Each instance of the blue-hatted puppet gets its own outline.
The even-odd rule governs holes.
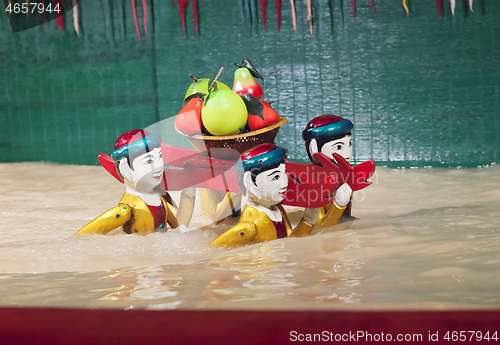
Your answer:
[[[175,228],[182,224],[187,226],[190,221],[194,205],[195,188],[187,188],[182,191],[179,208],[176,210],[168,193],[160,188],[164,174],[164,164],[162,156],[161,141],[159,136],[140,129],[135,129],[121,135],[116,142],[111,157],[116,166],[116,170],[126,186],[126,191],[118,204],[83,227],[75,234],[91,234],[96,233],[105,234],[114,229],[121,227],[125,233],[147,234],[156,231],[165,231],[167,227]]]
[[[302,219],[294,229],[292,227],[285,211],[280,203],[285,199],[289,181],[286,172],[286,149],[267,142],[241,154],[241,162],[238,163],[240,188],[246,196],[248,200],[238,223],[213,241],[210,245],[229,247],[233,247],[283,238],[306,236],[310,234],[318,218],[319,208],[307,208]]]
[[[352,136],[353,124],[350,120],[334,115],[322,115],[311,120],[306,126],[302,133],[303,138],[308,156],[311,163],[317,165],[322,165],[318,158],[318,153],[323,154],[337,164],[350,163],[352,156]],[[315,227],[319,227],[335,225],[355,218],[351,216],[352,198],[352,187],[346,182],[341,185],[333,194],[334,199],[320,209],[319,217]],[[374,171],[375,165],[374,161],[369,161],[362,164],[368,165],[372,164]]]

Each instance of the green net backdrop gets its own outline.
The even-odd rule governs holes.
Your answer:
[[[141,0],[137,2],[142,41],[137,39],[130,0],[83,0],[78,4],[80,36],[73,29],[72,11],[64,19],[65,31],[59,30],[55,21],[15,34],[10,30],[7,14],[0,14],[0,162],[43,161],[73,164],[97,164],[98,153],[112,151],[114,142],[120,134],[133,128],[143,128],[174,115],[180,110],[184,94],[191,81],[188,75],[192,73],[199,78],[213,76],[222,65],[226,70],[219,79],[232,87],[234,67],[230,64],[250,58],[264,77],[264,97],[289,122],[280,129],[276,143],[288,148],[290,159],[303,161],[307,159],[301,135],[302,130],[310,119],[323,114],[339,115],[354,121],[354,160],[376,159],[379,164],[393,167],[454,166],[472,167],[499,162],[500,45],[500,0],[474,0],[474,13],[468,9],[468,1],[458,1],[454,17],[447,0],[443,0],[443,19],[439,21],[436,0],[409,1],[410,13],[408,18],[400,0],[375,1],[377,12],[376,19],[367,0],[357,0],[357,17],[353,18],[350,0],[313,0],[313,37],[309,32],[306,4],[296,0],[297,32],[293,31],[290,2],[282,0],[281,32],[277,31],[275,2],[267,0],[267,32],[263,29],[259,0],[258,17],[244,22],[238,0],[198,0],[199,18],[199,36],[195,36],[191,3],[186,9],[186,36],[182,32],[177,4],[172,1],[148,0],[148,36],[143,27]]]

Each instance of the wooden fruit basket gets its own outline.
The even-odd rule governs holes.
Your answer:
[[[239,158],[239,155],[245,151],[263,143],[273,143],[280,126],[284,125],[288,120],[282,116],[278,122],[270,126],[262,128],[258,130],[242,134],[223,136],[210,136],[198,135],[188,136],[176,128],[177,132],[186,136],[194,148],[200,153],[207,152],[210,157],[228,160],[235,160]]]

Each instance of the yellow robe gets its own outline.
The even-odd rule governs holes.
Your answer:
[[[211,244],[215,246],[234,247],[249,244],[268,241],[277,239],[276,229],[271,219],[265,213],[250,206],[246,206],[238,224],[237,224],[214,240]],[[288,237],[300,237],[309,235],[314,227],[303,220],[292,230],[287,214],[281,205],[277,205],[283,218]]]
[[[350,216],[350,206],[352,203],[352,195],[351,200],[349,204],[345,206],[339,206],[333,201],[322,207],[321,208],[317,223],[315,225],[316,228],[331,226],[356,218]],[[349,210],[347,212],[346,210],[349,206]]]
[[[112,230],[121,226],[124,232],[131,234],[134,233],[145,235],[154,231],[154,219],[145,202],[137,196],[131,194],[125,193],[121,199],[118,205],[109,210],[90,222],[75,234],[92,234],[94,233],[105,234]],[[166,211],[166,223],[172,228],[178,227],[178,221],[176,217],[175,210],[171,204],[166,201],[165,197],[160,195],[161,199]]]

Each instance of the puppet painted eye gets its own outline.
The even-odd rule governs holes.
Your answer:
[[[340,144],[336,146],[336,149],[340,151],[341,150],[342,150],[343,145]]]
[[[148,164],[152,164],[155,162],[151,159],[147,159],[149,160],[145,161],[144,165]]]
[[[279,175],[275,175],[272,179],[273,181],[278,180],[279,180],[280,176]]]
[[[352,146],[352,140],[349,141],[349,146]]]

